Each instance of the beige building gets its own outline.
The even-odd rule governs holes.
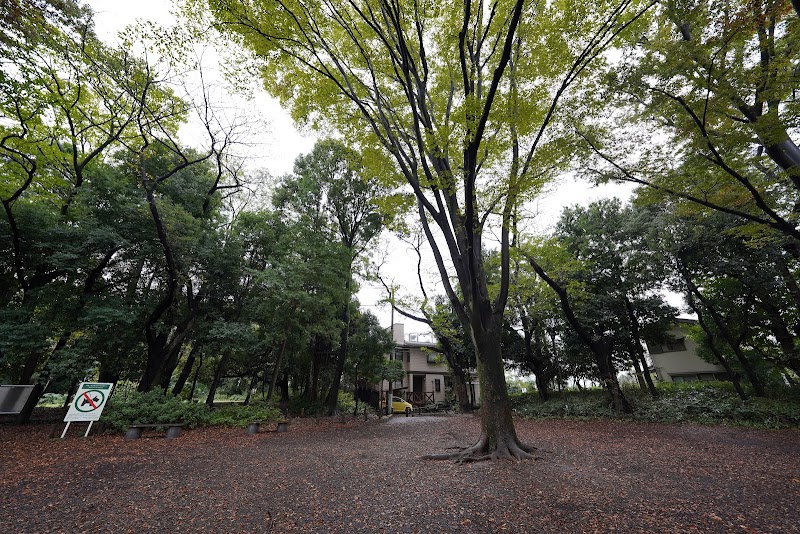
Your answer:
[[[452,379],[450,369],[444,357],[439,353],[431,350],[437,346],[435,338],[429,334],[405,334],[403,324],[397,323],[391,328],[396,346],[393,354],[388,354],[387,358],[402,361],[406,376],[401,380],[393,382],[390,388],[394,395],[402,397],[415,406],[444,402],[451,397]],[[479,386],[473,372],[472,383],[468,384],[474,400],[473,404],[479,404]],[[379,389],[386,392],[389,385],[385,380]]]
[[[694,319],[676,319],[674,327],[668,333],[670,340],[662,344],[646,343],[656,376],[662,382],[689,382],[701,380],[709,381],[718,380],[727,380],[728,378],[722,366],[707,362],[698,356],[696,343],[687,336],[689,327],[697,323]]]

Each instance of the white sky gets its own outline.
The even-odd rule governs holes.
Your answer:
[[[296,130],[288,113],[281,109],[276,100],[268,97],[263,90],[254,101],[234,98],[228,113],[243,116],[255,116],[258,122],[249,137],[248,158],[255,161],[254,167],[267,169],[273,177],[291,172],[294,159],[299,155],[310,151],[315,140],[310,134],[303,135]],[[95,12],[95,29],[100,37],[109,42],[115,42],[117,33],[138,19],[153,21],[165,26],[173,24],[175,19],[171,16],[172,2],[168,0],[87,0]],[[577,204],[585,205],[597,199],[618,196],[624,199],[628,197],[631,187],[612,185],[593,187],[581,181],[560,184],[555,190],[539,199],[536,207],[538,214],[533,224],[538,231],[545,231],[553,224],[565,206]],[[402,243],[389,239],[389,243],[382,246],[390,250],[385,268],[387,278],[405,286],[412,293],[417,293],[416,258]],[[384,295],[384,290],[378,285],[362,284],[362,289],[358,296],[362,305],[379,317],[383,325],[389,326],[391,311],[387,305],[375,306]],[[412,322],[395,314],[395,322],[404,322],[406,333],[428,331],[426,325]],[[435,273],[427,287],[429,293],[435,293],[441,282],[436,283]],[[225,99],[231,94],[223,89]]]

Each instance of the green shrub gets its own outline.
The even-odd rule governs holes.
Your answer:
[[[38,402],[36,406],[45,407],[61,407],[65,404],[67,395],[59,393],[44,393]]]
[[[187,402],[165,394],[161,390],[156,390],[145,393],[133,392],[113,395],[104,411],[100,420],[109,430],[125,431],[129,425],[136,423],[148,424],[165,423],[184,423],[188,429],[208,424],[211,414],[205,405]]]
[[[288,409],[291,414],[309,416],[319,415],[325,412],[325,407],[322,401],[312,401],[305,397],[300,396],[290,398],[288,405]]]
[[[587,418],[602,418],[611,416],[612,412],[605,394],[602,390],[594,389],[578,392],[573,391],[560,393],[552,392],[549,401],[542,402],[536,393],[527,393],[516,397],[513,402],[515,413],[527,417],[537,418],[560,417]]]
[[[283,418],[281,412],[276,408],[272,406],[262,405],[229,405],[212,410],[209,416],[208,424],[216,426],[246,427],[250,422],[279,420]]]
[[[340,414],[351,414],[355,412],[356,406],[355,400],[352,393],[348,392],[340,391],[338,392],[337,407],[337,412]]]
[[[742,402],[729,382],[695,382],[691,383],[658,383],[659,398],[654,399],[635,386],[626,385],[625,393],[634,410],[633,419],[642,421],[672,423],[730,424],[775,428],[800,427],[800,403],[794,396],[794,392],[783,392],[775,398],[751,398]],[[534,393],[512,398],[515,413],[527,417],[540,418],[549,417],[608,418],[619,417],[611,411],[604,391],[595,389],[578,392],[570,392],[564,395],[554,394],[550,400],[542,403]]]

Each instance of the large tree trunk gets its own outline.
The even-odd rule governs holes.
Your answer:
[[[120,371],[115,368],[109,369],[106,365],[101,365],[98,378],[98,382],[105,383],[112,383],[116,384],[120,378]]]
[[[505,373],[501,351],[501,328],[502,318],[495,315],[486,329],[472,327],[472,339],[475,346],[480,390],[481,434],[475,444],[458,453],[433,455],[427,457],[433,459],[454,459],[462,461],[472,461],[488,459],[530,459],[533,448],[521,443],[516,434],[513,422],[510,402],[506,388]]]
[[[154,328],[151,335],[147,335],[147,357],[145,367],[137,389],[140,392],[148,392],[158,380],[160,376],[162,367],[164,363],[164,348],[167,344],[168,336],[168,332],[163,332],[156,334]]]
[[[22,370],[18,379],[18,384],[30,384],[37,368],[41,355],[40,351],[31,351],[28,355]]]
[[[171,360],[177,357],[184,340],[190,331],[199,312],[199,307],[196,303],[190,306],[187,315],[180,324],[173,326],[170,332],[162,332],[157,334],[155,325],[148,325],[146,335],[148,346],[148,355],[146,367],[139,384],[138,390],[142,392],[148,391],[157,384],[161,385],[166,390],[176,365],[170,365]],[[167,386],[163,386],[162,380],[167,380]]]

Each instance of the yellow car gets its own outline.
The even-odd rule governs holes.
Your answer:
[[[409,403],[401,398],[402,397],[392,396],[391,399],[392,413],[401,413],[410,414],[413,410],[413,406]],[[381,407],[385,407],[385,400],[381,400]]]

